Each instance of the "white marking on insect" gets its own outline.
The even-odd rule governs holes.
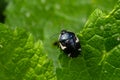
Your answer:
[[[78,51],[81,51],[81,48],[79,48]]]
[[[71,54],[72,53],[68,54],[68,57],[72,56],[71,55]]]
[[[76,36],[76,43],[80,41],[79,40]]]
[[[61,43],[59,43],[61,48],[62,48],[62,50],[66,49],[65,45],[64,47]]]

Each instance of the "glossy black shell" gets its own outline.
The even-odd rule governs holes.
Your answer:
[[[76,57],[80,54],[81,50],[81,48],[79,40],[73,32],[65,31],[67,30],[62,30],[59,36],[59,42],[61,50],[66,54],[71,57]]]

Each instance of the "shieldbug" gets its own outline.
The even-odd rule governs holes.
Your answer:
[[[61,50],[67,55],[69,55],[67,56],[74,58],[72,57],[76,57],[80,54],[81,50],[80,42],[78,38],[75,34],[75,33],[65,30],[62,30],[60,34],[58,39]]]

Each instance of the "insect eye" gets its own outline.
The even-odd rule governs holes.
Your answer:
[[[66,45],[66,40],[62,40],[62,41],[59,42],[64,46]]]
[[[65,43],[65,40],[61,40],[63,41],[60,41],[60,43]]]

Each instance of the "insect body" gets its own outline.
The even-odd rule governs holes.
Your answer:
[[[70,57],[76,57],[80,54],[81,50],[81,48],[79,40],[73,32],[65,31],[67,30],[62,30],[59,36],[59,43],[60,47],[64,53],[68,55]]]

